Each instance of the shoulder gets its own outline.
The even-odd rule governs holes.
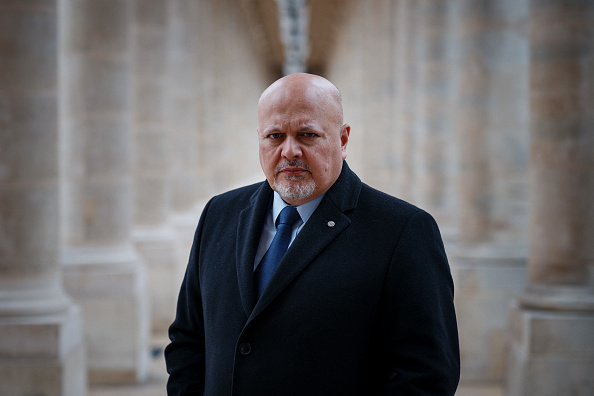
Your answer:
[[[396,216],[401,217],[410,217],[419,214],[427,214],[424,210],[404,200],[388,194],[363,183],[360,194],[358,205],[360,209],[373,211],[388,217]]]
[[[197,231],[200,232],[204,229],[211,231],[220,229],[231,230],[233,224],[236,224],[239,220],[241,213],[248,208],[258,206],[263,206],[265,201],[269,198],[269,190],[271,190],[266,181],[234,189],[214,196],[204,205],[201,213]]]
[[[221,208],[244,207],[252,201],[257,198],[258,193],[267,187],[267,182],[264,181],[230,190],[212,197],[208,205],[215,208]]]
[[[354,222],[363,226],[384,231],[388,229],[395,230],[401,230],[408,225],[413,227],[417,221],[432,223],[436,223],[431,215],[422,209],[406,201],[376,189],[362,182],[358,177],[347,165],[345,161],[341,175],[329,192],[330,198],[336,207],[349,215]]]
[[[237,217],[240,212],[246,208],[252,205],[261,199],[265,199],[268,194],[268,190],[271,190],[266,181],[238,188],[213,196],[204,206],[202,211],[201,220],[229,217],[232,218]]]

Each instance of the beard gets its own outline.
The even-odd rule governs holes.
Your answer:
[[[287,176],[283,179],[279,181],[278,174],[286,166],[300,167],[311,173],[308,166],[306,164],[299,161],[290,161],[276,167],[276,176],[273,182],[273,188],[283,199],[298,200],[304,199],[310,197],[314,192],[316,188],[316,184],[313,178],[307,178],[301,175]]]

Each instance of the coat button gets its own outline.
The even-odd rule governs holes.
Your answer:
[[[245,343],[241,343],[239,346],[239,352],[243,355],[248,355],[252,352],[251,344],[246,342]]]

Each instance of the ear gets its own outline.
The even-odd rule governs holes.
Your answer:
[[[342,155],[342,159],[345,160],[347,156],[346,150],[349,138],[350,132],[350,125],[349,125],[345,123],[341,128],[340,134],[341,146]]]

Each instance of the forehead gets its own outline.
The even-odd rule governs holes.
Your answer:
[[[311,92],[303,92],[295,93],[288,90],[279,90],[271,92],[259,102],[258,109],[258,119],[260,124],[308,124],[332,122],[340,122],[340,109],[328,94],[322,95],[314,90],[307,90]]]

